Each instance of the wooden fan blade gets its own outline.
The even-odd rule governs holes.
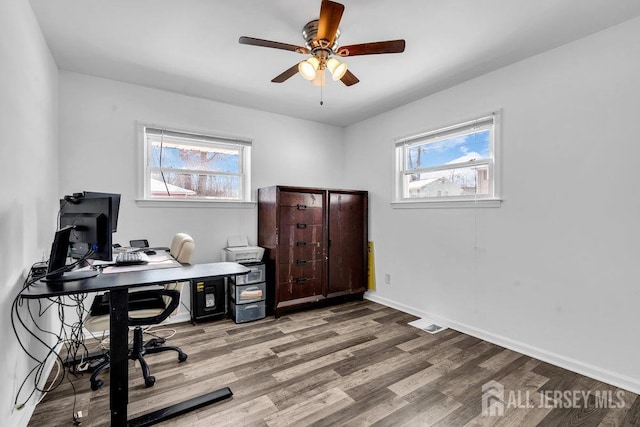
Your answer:
[[[400,40],[395,40],[358,44],[340,47],[336,54],[340,56],[350,56],[377,54],[396,53],[402,53],[405,49],[405,40],[399,39]]]
[[[321,4],[317,35],[317,40],[327,40],[327,48],[333,45],[336,33],[338,30],[342,15],[344,11],[344,5],[328,0],[323,0]]]
[[[298,65],[297,63],[291,67],[273,79],[271,81],[275,83],[281,83],[287,80],[298,72]]]
[[[284,43],[267,40],[259,39],[250,37],[243,36],[239,38],[239,43],[242,44],[273,48],[292,51],[299,53],[309,53],[309,50],[303,47]]]
[[[355,84],[359,82],[359,79],[352,73],[348,70],[347,70],[344,76],[340,79],[346,86],[350,86]]]

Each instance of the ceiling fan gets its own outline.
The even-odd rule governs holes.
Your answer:
[[[347,69],[347,65],[334,57],[346,57],[364,55],[394,53],[402,53],[405,48],[405,40],[402,39],[358,44],[339,47],[336,41],[340,35],[339,26],[344,9],[344,5],[328,0],[322,0],[319,19],[310,21],[303,27],[302,34],[305,41],[305,47],[284,43],[243,36],[239,38],[239,43],[243,44],[287,50],[302,54],[311,54],[309,58],[294,65],[270,81],[277,83],[282,83],[299,72],[305,79],[312,80],[323,77],[324,70],[328,69],[334,81],[341,80],[347,87],[359,82],[358,78]]]

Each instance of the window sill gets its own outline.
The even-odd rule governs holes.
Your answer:
[[[230,201],[208,200],[195,200],[175,199],[171,200],[167,199],[157,199],[153,200],[147,199],[136,199],[136,203],[138,207],[169,208],[183,208],[187,207],[204,208],[218,208],[251,209],[256,207],[257,203],[252,201]]]
[[[501,207],[502,199],[479,199],[475,200],[409,200],[392,202],[390,206],[394,209],[419,209],[442,208],[496,208]]]

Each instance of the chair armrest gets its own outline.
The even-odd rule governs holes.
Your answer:
[[[160,289],[158,290],[150,290],[130,293],[129,297],[130,299],[130,305],[137,300],[150,299],[162,296],[167,296],[171,298],[170,302],[166,307],[163,312],[156,316],[141,318],[128,318],[128,324],[131,326],[137,326],[154,324],[158,324],[167,319],[178,306],[180,301],[180,292],[176,290]]]

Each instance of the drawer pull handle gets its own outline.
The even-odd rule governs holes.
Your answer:
[[[302,259],[298,259],[296,262],[296,264],[301,265],[307,264],[307,260]]]
[[[299,204],[297,206],[298,211],[299,210],[305,210],[307,209],[307,205]]]
[[[310,279],[303,277],[301,278],[296,279],[296,283],[300,284],[303,283],[307,282]]]
[[[307,224],[305,223],[297,223],[297,228],[300,229],[305,229],[307,228]]]
[[[305,247],[307,246],[307,242],[299,241],[300,242],[296,242],[296,246],[299,247]]]

